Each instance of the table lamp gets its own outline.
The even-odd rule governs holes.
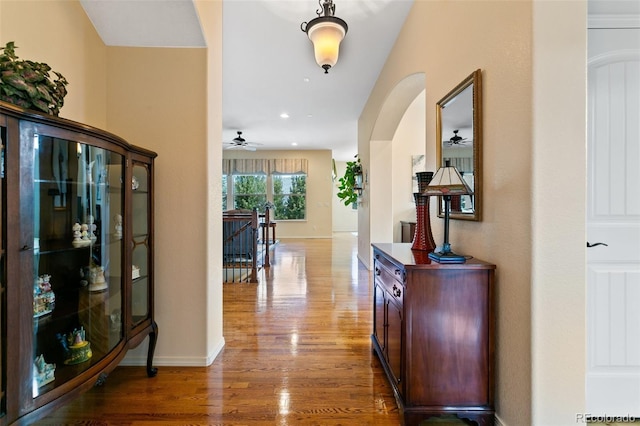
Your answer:
[[[432,252],[428,255],[430,259],[440,263],[464,263],[466,260],[465,256],[459,255],[452,252],[449,240],[449,220],[451,197],[454,196],[472,194],[471,190],[455,167],[449,165],[449,161],[447,161],[444,166],[437,170],[431,181],[423,192],[424,195],[433,196],[442,196],[445,202],[444,211],[444,242],[440,252]]]

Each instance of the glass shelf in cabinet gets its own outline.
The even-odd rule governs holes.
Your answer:
[[[138,282],[146,281],[149,277],[150,276],[145,274],[138,277],[132,279],[132,283],[135,284],[140,283]]]
[[[84,250],[89,249],[95,245],[95,242],[86,245],[75,247],[72,244],[72,238],[67,240],[59,239],[46,240],[40,239],[39,245],[38,254],[42,255],[54,253],[58,253],[67,251]]]

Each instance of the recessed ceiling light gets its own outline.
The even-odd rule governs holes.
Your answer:
[[[307,114],[308,119],[309,118],[312,118],[314,116],[311,114]]]
[[[299,145],[295,142],[292,142],[291,144],[292,146],[296,146]]]
[[[304,77],[306,78],[303,78],[303,81],[306,83],[310,82],[310,79],[308,77]]]
[[[281,118],[286,119],[290,117],[288,113],[284,112],[285,113],[281,113],[280,116]]]

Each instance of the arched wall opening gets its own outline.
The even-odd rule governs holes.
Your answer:
[[[385,243],[399,241],[399,221],[416,219],[412,198],[412,156],[424,154],[426,149],[425,131],[426,126],[425,99],[425,73],[416,73],[407,76],[397,83],[387,97],[379,113],[367,146],[359,148],[359,154],[363,162],[368,181],[366,192],[359,210],[358,233],[359,237],[358,256],[365,265],[370,266],[372,253],[371,243]]]

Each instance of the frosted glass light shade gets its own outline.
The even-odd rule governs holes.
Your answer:
[[[326,18],[317,18],[310,22],[307,31],[308,36],[314,46],[315,59],[318,64],[325,69],[325,72],[336,64],[339,56],[339,47],[346,34],[346,24],[342,25],[338,20],[339,18],[328,19]]]

